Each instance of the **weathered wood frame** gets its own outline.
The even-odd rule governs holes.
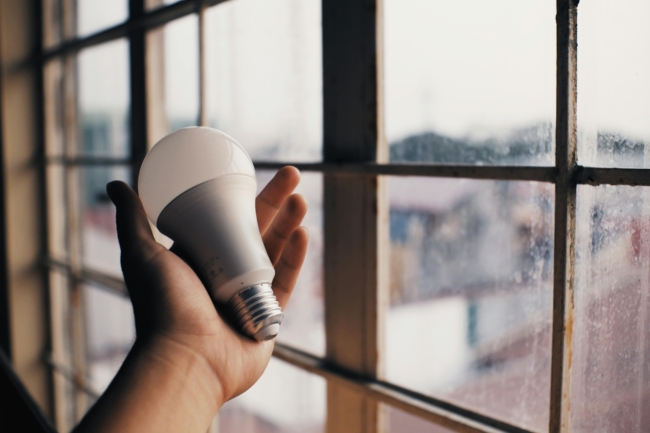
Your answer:
[[[578,184],[650,185],[650,170],[582,167],[576,161],[576,70],[577,0],[557,0],[557,75],[556,162],[554,167],[546,167],[389,164],[383,132],[382,75],[382,0],[323,0],[324,159],[322,163],[292,164],[303,170],[324,173],[326,321],[326,358],[321,359],[277,343],[275,356],[300,368],[328,379],[328,432],[379,432],[383,427],[379,402],[384,402],[459,432],[526,431],[501,421],[389,384],[382,380],[381,337],[386,278],[381,274],[387,246],[387,211],[382,184],[384,175],[448,177],[501,180],[540,181],[555,184],[555,227],[553,297],[553,326],[549,432],[567,432],[572,333],[576,188]],[[204,50],[203,14],[206,8],[226,0],[186,0],[145,13],[140,0],[131,0],[131,16],[128,21],[81,39],[71,38],[50,49],[37,54],[33,61],[43,64],[48,60],[76,53],[80,49],[128,36],[132,41],[131,57],[132,79],[141,84],[157,72],[146,69],[146,50],[138,41],[147,30],[192,13],[199,13],[200,51]],[[43,262],[51,269],[71,275],[77,280],[90,281],[126,297],[123,281],[88,269],[75,270],[75,265],[56,257],[50,257]],[[68,167],[83,166],[130,165],[136,172],[147,146],[139,145],[129,159],[49,156],[42,161],[43,166],[61,165]],[[134,109],[142,110],[136,115],[145,122],[132,122],[134,142],[146,143],[147,97],[144,89],[132,93]],[[199,68],[201,93],[200,124],[206,124],[204,89],[205,65],[202,61]],[[286,163],[256,161],[256,167],[264,169],[277,169]]]

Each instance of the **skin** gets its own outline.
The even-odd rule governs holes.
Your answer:
[[[169,250],[155,241],[145,213],[137,194],[123,182],[113,182],[107,185],[107,191],[117,210],[117,226],[123,272],[133,305],[137,339],[124,363],[109,387],[76,428],[75,432],[205,432],[214,416],[224,403],[247,390],[258,380],[268,364],[274,345],[273,341],[257,342],[235,331],[218,312],[197,275],[182,258],[184,254],[173,247]],[[295,284],[306,253],[309,232],[300,225],[308,206],[302,196],[292,193],[301,178],[295,167],[283,167],[256,199],[257,220],[267,251],[276,271],[273,289],[282,309],[286,306]]]

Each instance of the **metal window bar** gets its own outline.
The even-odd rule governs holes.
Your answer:
[[[199,12],[204,7],[213,6],[228,0],[183,0],[176,3],[149,11],[144,11],[128,17],[127,21],[82,38],[73,37],[54,47],[37,54],[33,61],[44,62],[50,59],[66,54],[78,52],[79,50],[129,36],[134,30],[146,30],[161,26],[167,23],[190,14]]]
[[[357,162],[292,164],[304,171],[314,171],[336,176],[359,175],[375,177],[382,175],[426,176],[505,180],[539,181],[555,183],[556,193],[552,365],[550,403],[550,432],[568,431],[568,381],[570,373],[573,266],[573,245],[575,241],[575,193],[577,184],[602,185],[639,185],[650,186],[650,169],[634,169],[583,167],[576,164],[576,113],[576,38],[577,0],[557,0],[557,74],[556,167],[522,167],[498,166],[377,164],[369,162]],[[487,417],[478,419],[469,412],[458,413],[452,410],[448,414],[440,412],[440,407],[431,399],[377,380],[368,380],[358,377],[350,380],[350,375],[336,373],[337,369],[319,359],[279,344],[275,356],[306,370],[323,376],[330,380],[342,380],[354,387],[357,391],[458,431],[491,431],[492,426],[499,425],[507,431],[522,431]],[[201,17],[206,7],[218,4],[226,0],[185,0],[175,4],[147,12],[132,14],[128,21],[84,38],[73,38],[52,49],[37,54],[35,60],[44,64],[49,59],[75,53],[81,49],[127,36],[131,38],[145,31],[192,13],[199,13],[201,58],[204,50],[204,26]],[[137,164],[143,154],[128,159],[63,157],[46,159],[44,163],[77,166]],[[77,277],[81,280],[94,282],[122,296],[126,295],[123,282],[90,270],[82,269]],[[205,66],[203,62],[200,67],[201,75],[201,97],[200,124],[206,124],[204,92]],[[277,169],[286,164],[277,162],[256,162],[258,169]],[[69,265],[48,259],[47,266],[73,270]],[[132,122],[133,138],[146,127]],[[140,62],[136,57],[146,55],[143,49],[132,53],[132,60]],[[135,99],[144,98],[143,87],[132,95]],[[133,0],[132,4],[143,3],[139,0]]]
[[[347,175],[354,174],[370,176],[388,175],[393,176],[442,177],[451,178],[465,178],[485,180],[532,181],[556,183],[557,171],[555,167],[533,166],[484,166],[441,164],[410,164],[342,163],[304,163],[287,161],[278,162],[254,161],[255,168],[261,170],[276,170],[288,165],[294,166],[301,171],[314,172],[336,175]],[[650,169],[636,168],[620,168],[588,167],[575,165],[571,173],[572,182],[578,184],[585,184],[594,186],[602,185],[650,186]],[[126,166],[131,164],[131,158],[107,157],[60,157],[48,157],[43,164],[50,165],[83,166]]]
[[[576,206],[577,186],[575,180],[577,161],[577,134],[576,123],[577,87],[577,8],[578,0],[557,0],[557,52],[556,147],[555,214],[553,298],[551,372],[549,433],[569,432],[569,408],[571,395],[570,390],[573,325],[573,314]]]
[[[519,433],[528,431],[504,422],[410,390],[387,382],[364,376],[341,367],[325,359],[310,354],[282,343],[276,343],[274,356],[299,368],[321,376],[329,381],[333,381],[375,400],[389,404],[433,422],[458,431],[483,432],[508,432]],[[80,273],[81,280],[107,292],[122,297],[129,297],[124,281],[120,278],[91,269],[85,268]],[[70,265],[60,260],[44,259],[44,265],[53,270],[71,275],[72,271]],[[65,371],[69,380],[73,381],[80,391],[85,392],[88,388],[85,383],[80,382],[68,367]],[[49,359],[50,364],[55,362]]]

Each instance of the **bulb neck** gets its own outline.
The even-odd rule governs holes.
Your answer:
[[[269,283],[263,283],[251,286],[237,293],[229,299],[228,304],[229,309],[233,312],[240,327],[246,334],[259,341],[266,341],[275,338],[278,334],[284,315]]]

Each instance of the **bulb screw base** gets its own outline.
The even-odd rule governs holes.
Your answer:
[[[227,304],[230,309],[234,314],[241,330],[247,335],[259,341],[266,341],[275,338],[278,334],[284,315],[272,290],[271,285],[266,283],[251,286],[241,291],[230,298]]]

